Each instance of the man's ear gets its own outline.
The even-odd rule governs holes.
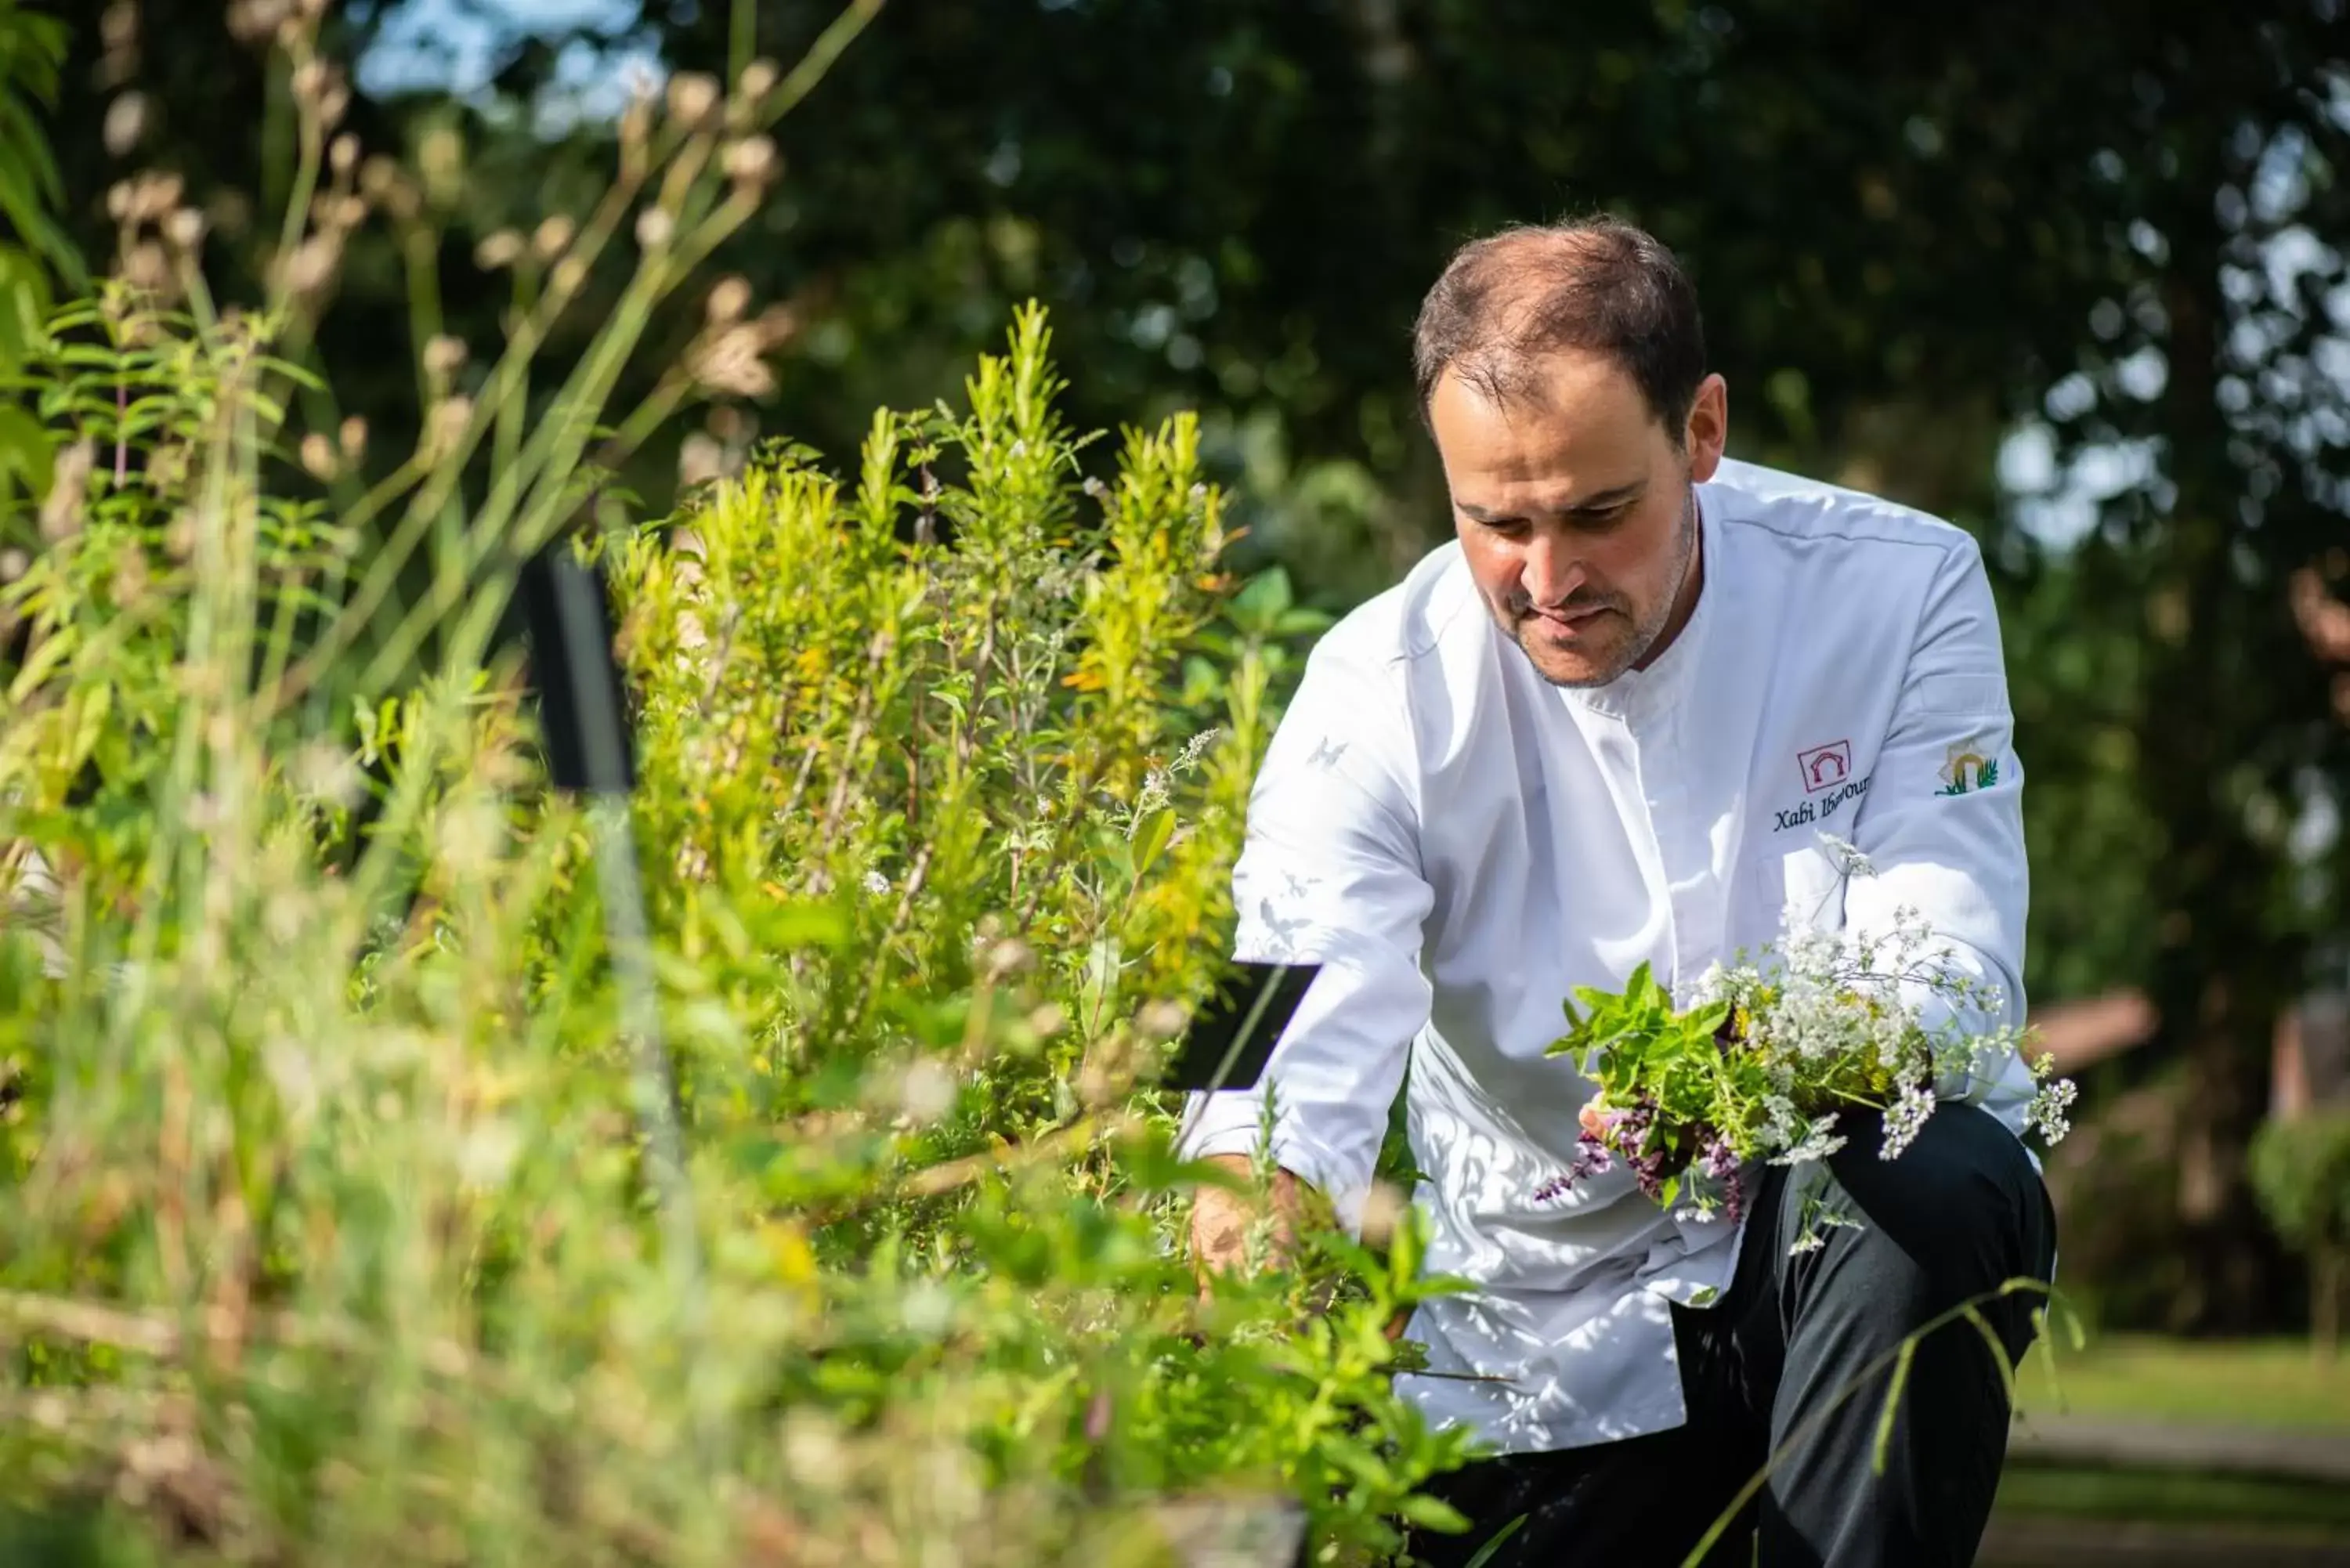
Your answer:
[[[1727,431],[1727,391],[1725,379],[1719,373],[1707,375],[1695,394],[1683,431],[1683,450],[1689,454],[1691,482],[1703,483],[1712,478],[1725,449]]]

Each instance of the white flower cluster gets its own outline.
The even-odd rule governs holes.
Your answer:
[[[1845,1147],[1848,1139],[1835,1131],[1836,1117],[1831,1114],[1813,1119],[1803,1127],[1802,1136],[1770,1160],[1773,1165],[1794,1166],[1825,1159]]]
[[[1898,1158],[1915,1138],[1935,1109],[1936,1097],[1930,1087],[1915,1084],[1905,1084],[1884,1116],[1881,1158],[1888,1160]]]
[[[1906,1087],[1929,1088],[1951,1053],[1923,1023],[1922,999],[1938,997],[1956,1004],[1974,1001],[1967,977],[1953,971],[1933,952],[1933,935],[1913,910],[1903,909],[1888,932],[1847,938],[1792,924],[1768,968],[1743,959],[1735,967],[1712,966],[1699,979],[1691,1004],[1724,1002],[1749,1016],[1748,1041],[1762,1049],[1782,1095],[1793,1087],[1802,1064],[1865,1059],[1892,1072]],[[1792,1146],[1812,1137],[1798,1119],[1773,1118]]]
[[[2026,1126],[2051,1146],[2059,1141],[2071,1130],[2068,1113],[2076,1096],[2076,1087],[2071,1079],[2054,1079],[2042,1085],[2028,1106],[2025,1114]]]
[[[1741,955],[1733,967],[1715,963],[1698,979],[1689,1005],[1727,1002],[1746,1019],[1743,1041],[1761,1054],[1774,1091],[1764,1102],[1773,1164],[1795,1165],[1820,1158],[1842,1147],[1834,1115],[1806,1119],[1791,1098],[1808,1068],[1841,1062],[1867,1062],[1890,1075],[1894,1095],[1883,1116],[1882,1158],[1896,1158],[1913,1143],[1942,1096],[1962,1094],[1972,1080],[1990,1081],[2022,1047],[2021,1030],[1990,1023],[2003,1003],[1999,990],[1960,969],[1950,945],[1937,937],[1914,908],[1897,909],[1889,929],[1851,933],[1822,929],[1791,909],[1767,967]],[[2068,1080],[2042,1083],[2026,1115],[2027,1127],[2053,1145],[2065,1135],[2075,1088]],[[1821,835],[1842,873],[1866,877],[1876,873],[1866,857],[1848,842]],[[2034,1076],[2045,1076],[2045,1058]]]
[[[1173,781],[1197,767],[1210,747],[1222,736],[1222,727],[1212,727],[1191,737],[1167,766],[1149,771],[1128,814],[1128,837],[1131,839],[1144,819],[1171,805]]]

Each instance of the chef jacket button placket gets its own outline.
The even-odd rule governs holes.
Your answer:
[[[1662,883],[1658,891],[1664,906],[1667,924],[1665,948],[1670,966],[1657,977],[1669,991],[1676,985],[1682,940],[1683,913],[1673,892],[1681,874],[1677,832],[1678,805],[1681,794],[1669,706],[1658,701],[1664,693],[1641,690],[1626,707],[1625,728],[1632,747],[1655,864]]]
[[[1710,846],[1689,828],[1687,804],[1690,794],[1679,707],[1668,691],[1649,694],[1656,700],[1655,711],[1648,717],[1642,741],[1644,761],[1654,759],[1654,769],[1644,768],[1644,782],[1655,779],[1648,799],[1652,826],[1665,875],[1672,971],[1667,981],[1669,991],[1678,994],[1695,974],[1690,961],[1705,926],[1695,895],[1703,886],[1700,858],[1710,852]]]

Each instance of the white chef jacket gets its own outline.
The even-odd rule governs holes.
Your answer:
[[[1902,906],[1923,917],[1957,966],[2001,992],[1982,1027],[2021,1023],[2027,874],[2011,715],[1993,600],[1975,541],[1959,527],[1873,497],[1730,460],[1698,492],[1705,576],[1691,620],[1652,666],[1592,690],[1553,688],[1492,620],[1454,542],[1431,552],[1399,584],[1347,615],[1317,642],[1255,783],[1235,878],[1236,959],[1323,965],[1253,1088],[1191,1096],[1184,1154],[1253,1152],[1273,1091],[1273,1158],[1331,1199],[1343,1223],[1358,1232],[1363,1201],[1399,1085],[1431,1239],[1427,1265],[1476,1287],[1420,1307],[1407,1333],[1428,1346],[1430,1371],[1502,1378],[1499,1383],[1409,1375],[1398,1383],[1435,1425],[1465,1424],[1499,1452],[1566,1448],[1670,1428],[1686,1419],[1668,1303],[1703,1305],[1730,1285],[1742,1225],[1674,1217],[1639,1193],[1622,1165],[1543,1202],[1534,1194],[1575,1157],[1580,1108],[1594,1090],[1567,1056],[1547,1057],[1574,986],[1619,989],[1640,961],[1679,995],[1708,968],[1778,939],[1784,909],[1846,931],[1885,928]],[[1997,1073],[1942,1085],[2020,1133],[2033,1083],[2012,1055]],[[1847,879],[1823,830],[1856,845],[1876,874]]]

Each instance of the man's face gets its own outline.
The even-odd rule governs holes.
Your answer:
[[[1471,572],[1499,626],[1517,642],[1546,681],[1569,688],[1603,685],[1661,652],[1689,617],[1699,583],[1694,484],[1712,477],[1726,435],[1726,390],[1720,377],[1707,378],[1680,431],[1668,430],[1627,375],[1600,356],[1568,352],[1544,362],[1540,393],[1497,404],[1447,373],[1432,393],[1430,421],[1451,495],[1456,528]]]

